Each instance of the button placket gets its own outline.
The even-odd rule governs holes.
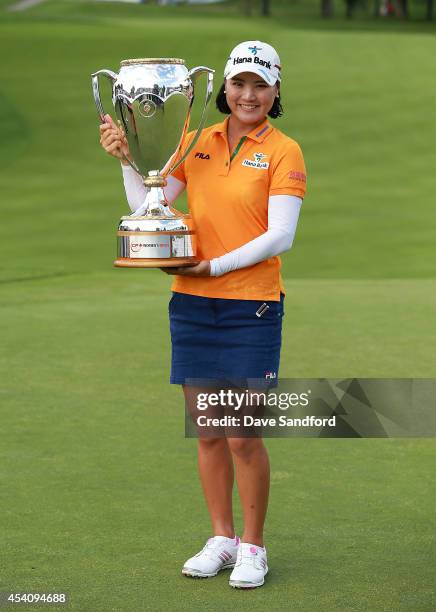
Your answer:
[[[224,148],[224,152],[223,156],[224,160],[222,168],[220,172],[221,177],[222,176],[228,176],[230,168],[230,157],[228,143],[226,136],[222,134]]]

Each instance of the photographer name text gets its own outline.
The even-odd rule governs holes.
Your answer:
[[[202,427],[270,427],[336,427],[336,416],[327,417],[323,418],[312,415],[301,418],[290,418],[282,415],[277,418],[273,417],[266,418],[256,417],[249,415],[244,415],[243,417],[229,416],[224,416],[220,418],[212,418],[205,415],[199,415],[196,420],[197,426]]]

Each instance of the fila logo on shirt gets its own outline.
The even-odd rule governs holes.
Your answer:
[[[195,154],[195,158],[203,159],[204,160],[209,160],[211,155],[200,152],[198,152]]]
[[[243,166],[250,167],[258,169],[268,169],[269,166],[269,162],[267,162],[261,161],[265,158],[269,156],[268,155],[261,153],[254,153],[253,156],[254,160],[244,159],[242,163]]]
[[[273,371],[268,371],[270,372],[265,372],[265,379],[267,379],[272,380],[277,378],[277,373]]]

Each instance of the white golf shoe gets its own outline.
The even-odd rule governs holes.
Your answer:
[[[268,571],[266,549],[249,543],[241,542],[239,546],[236,563],[229,579],[229,585],[235,588],[255,588],[264,585],[264,578]]]
[[[224,569],[233,568],[236,561],[239,543],[239,537],[229,538],[222,536],[216,536],[209,539],[203,549],[198,553],[186,561],[182,569],[182,575],[193,577],[206,578],[216,576],[218,572]]]

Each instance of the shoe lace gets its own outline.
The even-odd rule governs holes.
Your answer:
[[[239,563],[244,565],[255,566],[257,557],[258,557],[258,553],[257,552],[253,553],[252,551],[244,551],[241,546],[238,551],[238,561]]]
[[[209,538],[206,543],[201,552],[200,551],[200,555],[204,553],[208,553],[210,555],[214,553],[218,547],[220,542],[216,542],[214,538]]]

